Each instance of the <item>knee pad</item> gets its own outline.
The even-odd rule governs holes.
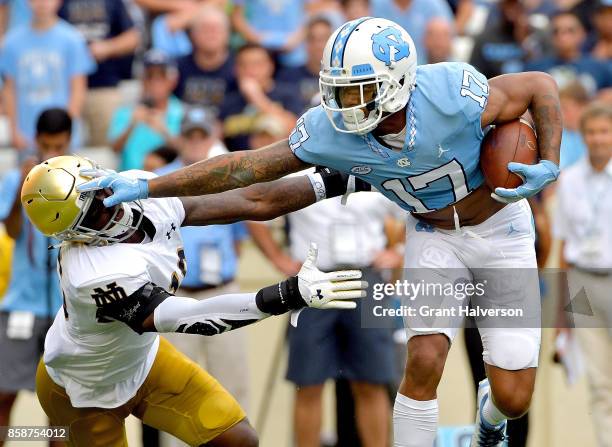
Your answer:
[[[483,344],[485,348],[483,352],[483,359],[485,363],[507,370],[519,370],[533,367],[537,367],[538,363],[540,344],[539,338],[518,332],[509,331],[499,335],[491,337],[487,340],[483,339]]]

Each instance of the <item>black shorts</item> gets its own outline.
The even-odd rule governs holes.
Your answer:
[[[300,314],[297,329],[291,326],[289,330],[289,355],[287,379],[299,386],[319,385],[324,383],[327,379],[344,378],[351,381],[360,381],[379,384],[388,384],[394,382],[394,347],[391,328],[363,328],[361,322],[361,306],[359,302],[356,310],[337,310],[305,309]],[[364,279],[371,285],[382,282],[380,275],[372,269],[363,269]]]
[[[0,392],[9,393],[16,393],[21,390],[27,390],[34,391],[37,366],[44,349],[44,343],[46,334],[53,320],[48,318],[35,317],[32,336],[28,339],[12,339],[7,337],[7,331],[9,312],[1,311],[0,314]]]

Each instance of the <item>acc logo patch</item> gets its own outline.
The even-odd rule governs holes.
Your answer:
[[[368,166],[355,166],[351,168],[350,172],[354,174],[359,175],[359,174],[364,175],[370,173],[372,170],[372,168]]]
[[[410,53],[409,44],[403,40],[400,30],[393,27],[388,27],[377,33],[372,36],[372,50],[375,57],[389,66],[393,63],[408,57]]]

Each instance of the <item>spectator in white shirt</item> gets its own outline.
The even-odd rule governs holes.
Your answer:
[[[568,270],[569,297],[573,303],[578,300],[587,300],[593,315],[584,315],[580,312],[559,312],[562,318],[559,331],[570,331],[569,335],[577,336],[586,359],[587,374],[591,393],[591,409],[599,447],[612,447],[609,429],[612,425],[612,349],[612,249],[612,105],[601,103],[588,106],[581,118],[580,127],[588,152],[587,156],[564,171],[559,179],[558,194],[559,204],[555,224],[555,234],[562,242],[561,267]],[[562,299],[560,308],[565,307],[567,300]],[[575,326],[575,330],[570,330],[567,326]],[[569,324],[569,318],[573,319],[573,324]]]

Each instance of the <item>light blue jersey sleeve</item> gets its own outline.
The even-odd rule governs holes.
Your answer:
[[[297,120],[296,125],[289,138],[289,145],[294,154],[302,161],[309,164],[325,166],[344,171],[343,163],[346,159],[347,152],[346,150],[359,143],[359,140],[355,141],[356,136],[337,132],[332,126],[321,105],[310,109]],[[345,150],[337,150],[340,146]]]
[[[446,127],[455,122],[462,126],[468,126],[474,130],[477,138],[482,139],[483,135],[481,124],[481,116],[487,105],[489,93],[489,86],[486,77],[475,68],[467,63],[450,62],[426,66],[421,69],[421,76],[417,75],[418,88],[429,101],[430,105],[440,114],[446,116],[451,121],[438,124]],[[417,104],[416,114],[424,113],[425,109],[420,111]],[[425,114],[424,119],[428,118]]]

